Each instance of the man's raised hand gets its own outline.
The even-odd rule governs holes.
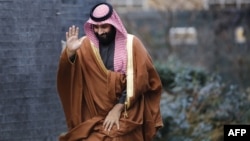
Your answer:
[[[80,48],[83,38],[78,39],[80,38],[78,38],[79,32],[79,27],[77,27],[74,25],[70,27],[69,26],[69,30],[70,31],[66,32],[66,38],[67,54],[69,57],[73,56],[76,52],[77,49]]]

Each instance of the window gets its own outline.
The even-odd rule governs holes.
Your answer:
[[[173,45],[180,45],[184,44],[189,45],[193,45],[197,44],[197,32],[195,28],[193,27],[172,27],[174,28],[170,28],[169,34],[170,38],[170,44]]]

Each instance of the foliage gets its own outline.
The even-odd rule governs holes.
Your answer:
[[[205,85],[209,75],[206,71],[200,68],[195,68],[191,66],[185,65],[180,62],[177,61],[175,57],[171,56],[168,61],[164,64],[156,62],[155,64],[156,68],[160,76],[163,86],[166,91],[170,91],[178,89],[183,89],[183,88],[192,90],[193,89],[198,86],[202,86]]]
[[[162,115],[164,120],[164,126],[158,133],[155,141],[180,141],[178,140],[187,141],[218,141],[223,140],[223,125],[228,124],[250,124],[250,111],[248,110],[250,106],[250,100],[249,91],[245,90],[241,90],[239,86],[233,85],[225,84],[220,76],[206,72],[206,71],[192,66],[178,65],[178,62],[175,63],[170,61],[163,64],[156,63],[156,68],[161,78],[165,92],[162,97],[161,106]]]

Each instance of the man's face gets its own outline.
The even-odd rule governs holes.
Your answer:
[[[103,24],[99,25],[93,25],[94,32],[98,34],[100,37],[105,38],[106,38],[106,33],[110,32],[111,28],[111,25],[109,24]]]
[[[108,24],[101,24],[99,25],[93,25],[93,29],[95,34],[100,42],[100,43],[104,44],[108,44],[109,43],[113,40],[114,40],[115,34],[115,29],[112,25]]]

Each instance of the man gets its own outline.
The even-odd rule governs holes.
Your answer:
[[[79,28],[74,26],[70,27],[68,32],[66,32],[66,46],[61,55],[58,69],[57,84],[58,91],[66,118],[68,128],[68,132],[59,137],[59,141],[151,141],[157,130],[163,126],[159,108],[162,86],[158,75],[152,63],[151,58],[140,40],[135,36],[128,34],[115,10],[107,3],[100,3],[93,7],[91,11],[89,20],[84,24],[84,28],[86,35],[82,38],[78,39]]]

